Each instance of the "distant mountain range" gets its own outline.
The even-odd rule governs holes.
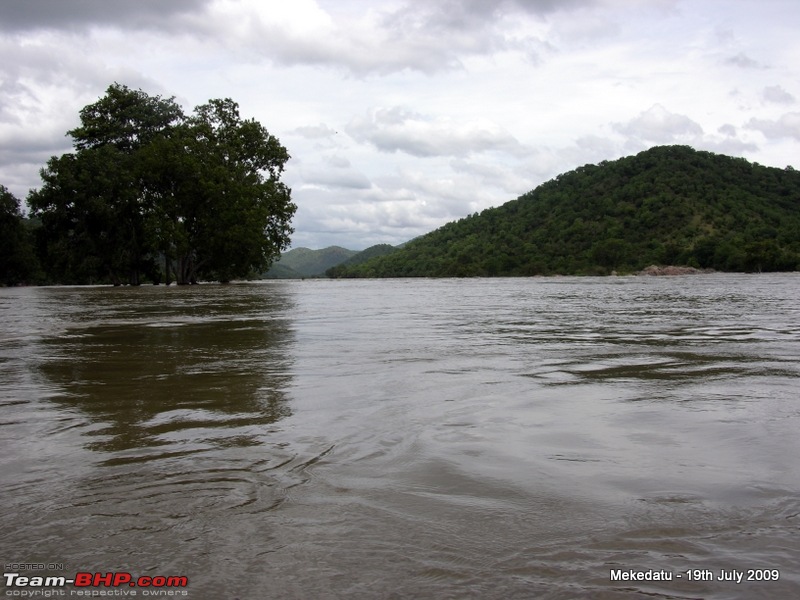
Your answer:
[[[336,269],[356,266],[373,258],[395,252],[398,248],[386,244],[380,244],[361,251],[350,250],[337,246],[332,246],[318,250],[314,250],[306,248],[296,248],[282,254],[279,260],[274,263],[264,277],[270,279],[295,279],[321,277],[335,275]]]
[[[299,278],[324,276],[326,270],[343,262],[358,252],[337,246],[332,246],[324,249],[316,250],[305,248],[296,248],[282,254],[279,260],[275,262],[265,276],[267,278]]]

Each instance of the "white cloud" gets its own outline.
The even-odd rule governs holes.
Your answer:
[[[419,157],[446,156],[467,156],[477,153],[495,151],[518,155],[526,150],[511,134],[495,123],[484,119],[467,122],[460,122],[448,117],[430,117],[413,111],[407,108],[397,106],[390,108],[380,108],[371,110],[365,116],[354,118],[346,128],[348,134],[358,141],[369,142],[382,152],[403,152]]]
[[[767,139],[778,139],[789,138],[800,141],[800,112],[791,112],[783,115],[779,118],[775,120],[753,118],[747,123],[746,127],[750,129],[759,130]]]
[[[656,104],[646,111],[642,112],[639,116],[625,123],[614,123],[614,129],[620,133],[647,142],[662,144],[683,143],[698,139],[703,133],[702,127],[687,116],[669,112],[661,104]]]

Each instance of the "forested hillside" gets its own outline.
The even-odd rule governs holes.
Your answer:
[[[561,175],[513,201],[448,224],[405,245],[401,250],[348,268],[337,269],[336,275],[347,277],[460,276],[518,276],[542,274],[599,274],[635,272],[651,264],[685,265],[727,271],[762,271],[797,270],[800,265],[800,174],[791,167],[784,169],[766,167],[740,159],[697,150],[684,146],[654,147],[634,156],[582,167]]]
[[[282,254],[279,259],[266,274],[266,278],[294,278],[323,276],[326,270],[347,260],[358,253],[356,251],[347,249],[337,246],[332,246],[319,250],[314,250],[307,248],[296,248]]]
[[[398,247],[392,246],[388,244],[379,244],[370,247],[352,256],[340,264],[330,268],[326,271],[326,275],[330,277],[337,277],[351,267],[362,264],[377,257],[388,255],[397,251]]]

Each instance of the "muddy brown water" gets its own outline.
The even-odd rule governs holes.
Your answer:
[[[800,598],[800,274],[716,275],[670,277],[319,281],[291,281],[181,287],[0,289],[0,553],[7,573],[72,575],[77,572],[128,572],[135,576],[187,576],[186,597],[197,599],[548,598]],[[3,595],[19,597],[34,588],[4,584]],[[18,563],[45,566],[23,573]]]

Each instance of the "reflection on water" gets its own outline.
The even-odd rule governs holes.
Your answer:
[[[4,519],[2,535],[8,545],[2,548],[5,559],[64,562],[76,569],[123,567],[141,570],[184,563],[187,558],[204,554],[209,539],[191,525],[218,518],[229,510],[265,511],[279,505],[299,477],[270,475],[275,466],[297,458],[269,438],[274,424],[292,413],[285,393],[290,381],[293,332],[288,314],[294,301],[280,286],[202,286],[190,288],[150,288],[115,290],[104,288],[67,288],[8,290],[3,308],[5,316],[2,373],[10,384],[1,391],[4,413],[0,433],[5,453],[2,468],[7,499],[4,505],[13,519]]]
[[[64,392],[56,399],[58,404],[79,409],[104,427],[91,432],[102,439],[92,444],[91,448],[112,451],[136,449],[191,440],[195,435],[184,430],[214,427],[220,444],[245,444],[257,438],[260,428],[251,427],[274,422],[290,413],[284,391],[290,376],[288,349],[291,334],[284,321],[267,313],[263,316],[189,321],[165,321],[90,325],[44,341],[48,359],[41,366],[42,375]]]
[[[65,562],[67,570],[188,575],[191,598],[789,598],[800,594],[800,439],[797,434],[800,417],[800,280],[796,275],[672,277],[277,282],[183,288],[65,288],[0,290],[0,495],[5,517],[0,524],[0,553],[5,561]],[[780,581],[736,584],[712,581],[610,582],[610,569],[710,570],[780,568]]]
[[[128,291],[129,297],[109,297],[109,290],[97,289],[81,298],[81,304],[86,310],[55,335],[45,335],[41,341],[44,358],[37,370],[60,392],[50,399],[64,408],[76,408],[97,426],[87,433],[92,440],[87,447],[98,450],[144,452],[151,446],[169,446],[185,453],[190,445],[196,450],[209,443],[225,445],[251,445],[257,443],[262,427],[290,414],[285,393],[291,370],[289,350],[292,336],[286,317],[288,299],[279,293],[266,297],[244,288],[228,289],[208,288],[196,290],[146,289]],[[197,431],[206,431],[204,438],[197,439]]]

